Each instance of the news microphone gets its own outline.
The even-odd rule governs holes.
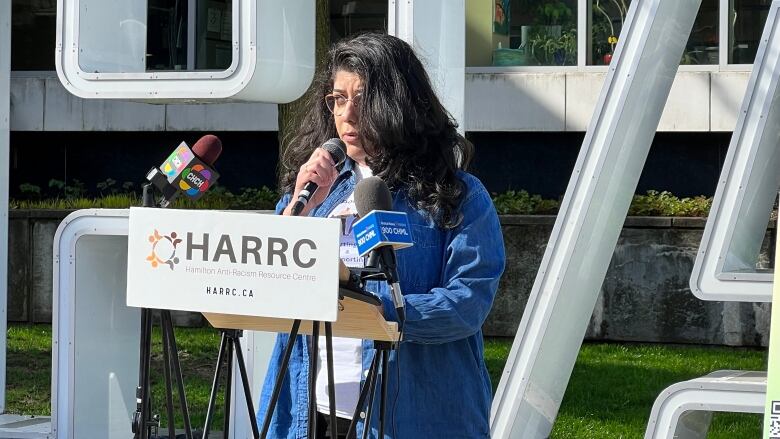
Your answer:
[[[154,167],[148,172],[146,178],[163,194],[159,206],[166,207],[181,194],[191,201],[199,199],[217,180],[219,175],[212,166],[222,151],[222,143],[216,136],[209,134],[200,138],[190,149],[186,143],[182,142],[159,167]]]
[[[331,138],[324,143],[321,147],[329,153],[336,167],[340,167],[344,162],[346,158],[346,145],[338,138]],[[315,182],[308,181],[298,195],[298,199],[292,207],[291,212],[293,216],[299,215],[319,186]]]
[[[369,177],[360,181],[356,186],[354,196],[356,208],[360,219],[353,224],[353,230],[359,254],[363,256],[370,253],[378,259],[380,268],[391,287],[392,299],[396,309],[399,323],[403,324],[405,317],[404,303],[398,275],[395,250],[413,245],[410,227],[406,213],[392,211],[392,197],[386,184],[379,177]]]

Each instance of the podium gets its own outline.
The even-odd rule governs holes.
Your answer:
[[[372,296],[361,297],[361,294],[341,287],[337,320],[333,323],[325,322],[326,336],[328,346],[329,382],[333,381],[333,365],[330,342],[332,336],[374,340],[377,347],[377,356],[373,359],[371,369],[361,392],[355,415],[359,412],[365,402],[366,397],[370,397],[368,414],[366,418],[368,427],[371,417],[373,398],[377,380],[380,362],[382,371],[387,370],[388,350],[399,341],[398,323],[387,322],[377,307],[381,302],[377,300],[377,305],[371,303]],[[311,405],[316,373],[317,343],[320,322],[275,318],[203,312],[204,316],[213,327],[221,329],[235,329],[270,332],[292,333],[288,343],[287,352],[292,347],[296,335],[313,335],[309,388],[310,400],[309,415],[310,437],[312,437],[311,417],[315,415],[316,408]],[[263,430],[264,435],[273,412],[279,391],[278,384],[280,379],[286,372],[289,353],[286,353],[277,381],[277,385],[271,400],[271,407],[267,410]],[[380,432],[384,431],[384,418],[387,380],[383,378],[380,414]],[[334,403],[332,390],[334,386],[330,386],[331,408]],[[350,426],[350,432],[354,432],[355,424],[353,415],[353,421]],[[331,412],[332,424],[335,420],[335,412]]]
[[[328,356],[330,360],[332,336],[372,339],[381,355],[374,357],[367,384],[361,392],[361,402],[371,393],[368,408],[369,420],[381,361],[386,369],[389,351],[399,339],[397,324],[385,321],[380,310],[380,299],[357,288],[340,288],[340,278],[346,270],[339,258],[340,221],[336,219],[270,216],[234,211],[219,212],[145,208],[130,208],[127,259],[127,305],[142,308],[201,312],[214,327],[222,330],[222,339],[203,433],[208,434],[222,362],[227,357],[228,382],[232,380],[234,349],[249,413],[253,411],[251,390],[244,363],[239,335],[244,330],[271,332],[289,332],[291,341],[286,348],[281,372],[285,373],[293,343],[297,334],[312,334],[310,369],[316,369],[320,322],[324,323]],[[315,373],[311,373],[309,383],[310,401],[315,401]],[[278,380],[268,411],[273,411],[281,382]],[[316,406],[310,403],[310,422],[315,422]],[[333,383],[333,361],[329,361],[328,375]],[[232,390],[226,387],[226,401],[231,400]],[[259,434],[255,423],[251,422],[255,438]],[[331,407],[335,406],[333,393],[330,394]],[[384,424],[380,413],[380,432]],[[330,415],[335,425],[335,410]],[[224,433],[230,431],[226,420]],[[383,380],[383,397],[387,383]]]
[[[354,338],[369,339],[380,341],[398,342],[398,327],[396,322],[387,322],[375,306],[351,297],[345,297],[339,301],[344,308],[340,307],[337,321],[333,323],[333,336]],[[212,326],[219,329],[239,329],[257,331],[288,333],[293,324],[294,319],[284,319],[247,316],[204,312],[202,313]],[[298,333],[302,335],[311,335],[313,331],[313,321],[302,321]]]

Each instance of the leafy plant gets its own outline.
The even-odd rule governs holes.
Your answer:
[[[108,177],[105,181],[97,183],[96,186],[101,195],[111,194],[115,194],[117,191],[116,184],[116,180]]]
[[[83,197],[86,193],[86,189],[83,183],[77,179],[73,179],[71,185],[67,185],[65,181],[54,179],[49,180],[49,186],[50,190],[54,191],[56,197],[75,198]]]
[[[713,199],[702,196],[681,199],[666,191],[659,192],[651,190],[647,191],[646,195],[634,195],[629,211],[629,215],[642,216],[686,216],[707,217]]]
[[[275,191],[266,187],[258,188],[245,188],[237,195],[220,186],[215,186],[200,199],[194,202],[181,197],[175,200],[171,207],[186,209],[245,210],[273,210],[279,195]],[[115,183],[111,184],[107,183],[101,189],[112,192],[95,198],[68,196],[40,199],[40,197],[29,197],[25,199],[12,199],[9,203],[10,209],[57,209],[68,210],[92,208],[107,208],[118,209],[141,205],[140,196],[133,192],[119,193],[114,187]],[[63,184],[62,191],[66,190]],[[56,182],[54,186],[60,186]]]
[[[41,190],[40,186],[35,185],[28,183],[24,183],[19,186],[20,191],[26,198],[35,199],[40,198],[41,194]]]
[[[550,25],[562,24],[572,18],[573,14],[571,9],[567,4],[560,0],[554,1],[549,1],[539,5],[537,11],[538,17],[544,17],[543,24]]]
[[[496,209],[499,214],[552,214],[556,213],[559,207],[559,202],[555,200],[544,199],[539,195],[530,195],[526,190],[515,191],[511,190],[493,197],[493,201]]]
[[[686,198],[679,198],[667,191],[655,191],[651,190],[644,195],[634,195],[628,214],[634,216],[660,216],[681,217],[685,216],[700,217],[706,217],[709,211],[712,202],[712,198],[701,196]],[[539,195],[531,195],[523,190],[518,191],[509,191],[493,196],[493,201],[498,214],[556,214],[560,204],[557,200],[544,199]]]
[[[541,31],[537,31],[530,38],[530,44],[532,52],[539,62],[543,65],[576,65],[577,41],[576,29],[564,31],[559,38],[549,34],[541,27]]]

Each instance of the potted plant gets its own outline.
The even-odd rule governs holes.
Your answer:
[[[571,29],[561,33],[561,35],[556,37],[542,32],[535,33],[530,39],[531,50],[534,55],[541,65],[556,65],[563,66],[576,64],[577,40],[576,29]]]

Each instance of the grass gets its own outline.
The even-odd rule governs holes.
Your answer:
[[[581,348],[552,433],[551,438],[594,438],[639,438],[643,436],[653,402],[662,390],[673,383],[701,376],[718,369],[766,370],[766,351],[753,349],[672,345],[586,343]],[[761,435],[761,416],[754,414],[730,414],[722,413],[715,415],[708,438],[755,438]],[[512,341],[493,339],[486,341],[485,356],[495,389]]]
[[[663,389],[673,383],[700,376],[719,369],[766,370],[766,350],[678,345],[585,343],[580,351],[551,438],[562,439],[642,438],[653,401]],[[12,413],[50,414],[51,329],[49,325],[9,325],[8,333],[7,410]],[[219,333],[211,329],[177,328],[176,334],[193,425],[199,427],[203,425],[214,365],[219,343]],[[761,435],[761,416],[754,414],[722,414],[714,416],[709,438],[720,439],[756,438]],[[510,339],[488,339],[485,343],[485,357],[495,391],[512,343]],[[164,414],[159,329],[155,327],[152,371],[155,406],[160,408],[164,425]],[[214,425],[218,430],[222,422],[222,400],[217,401]]]

